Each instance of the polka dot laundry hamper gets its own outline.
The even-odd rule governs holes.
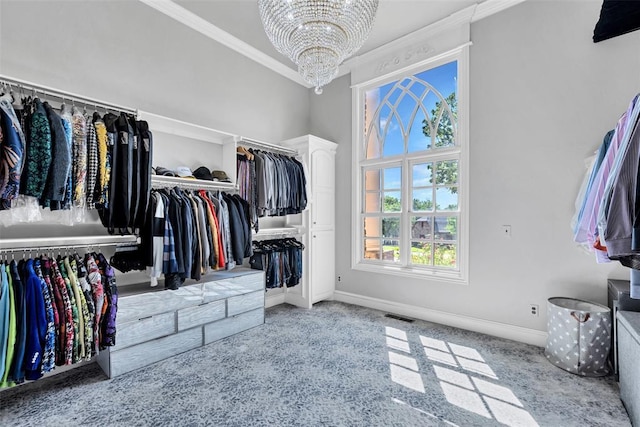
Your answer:
[[[548,300],[548,336],[545,351],[546,358],[554,365],[574,374],[585,376],[603,376],[609,374],[608,357],[611,345],[611,312],[608,307],[598,304],[570,298],[555,297]]]

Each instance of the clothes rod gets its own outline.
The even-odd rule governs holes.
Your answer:
[[[27,91],[33,91],[36,95],[39,91],[45,97],[50,96],[64,100],[76,101],[84,105],[89,106],[101,107],[106,110],[115,110],[135,115],[137,116],[137,110],[135,109],[108,102],[103,101],[78,94],[49,87],[24,80],[0,74],[0,82],[6,85],[16,93],[22,88]]]
[[[301,229],[294,227],[281,227],[279,228],[268,228],[260,229],[258,232],[254,233],[254,236],[257,237],[273,235],[292,234],[300,234],[303,232]]]
[[[296,150],[269,143],[244,137],[240,137],[237,142],[248,145],[254,148],[263,149],[267,151],[281,152],[282,153],[292,155],[296,155],[297,151]]]
[[[206,190],[214,190],[237,191],[237,185],[230,183],[215,181],[203,180],[157,175],[152,175],[151,180],[151,184],[153,189],[173,188],[175,187],[187,189]]]
[[[121,244],[136,243],[138,238],[134,235],[118,235],[110,236],[87,236],[65,237],[43,238],[27,238],[5,239],[0,239],[0,251],[9,251],[30,249],[35,250],[39,250],[39,248],[46,248],[50,249],[57,248],[84,247],[111,246],[115,246]]]
[[[25,253],[45,254],[52,253],[56,251],[60,254],[64,251],[76,250],[82,248],[88,249],[90,252],[94,249],[105,247],[113,247],[113,244],[106,244],[92,244],[76,245],[54,246],[43,246],[23,248],[18,248],[0,249],[0,254],[4,254],[6,260],[6,254]]]

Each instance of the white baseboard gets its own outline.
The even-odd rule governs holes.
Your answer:
[[[375,309],[391,313],[472,331],[542,347],[546,346],[547,333],[542,331],[486,320],[409,305],[379,299],[341,291],[335,291],[333,300]]]

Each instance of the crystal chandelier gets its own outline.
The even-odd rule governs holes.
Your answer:
[[[317,94],[322,93],[322,87],[330,82],[338,74],[338,66],[360,48],[368,36],[373,23],[379,0],[258,0],[260,14],[266,34],[276,49],[297,64],[299,73],[306,82],[314,86]]]

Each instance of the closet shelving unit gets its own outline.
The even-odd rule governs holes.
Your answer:
[[[90,249],[97,248],[116,247],[120,245],[128,245],[137,241],[137,237],[133,235],[97,235],[42,237],[0,238],[0,252],[6,259],[10,253],[13,259],[17,253],[23,255],[61,252],[84,248]],[[122,112],[135,115],[137,111],[132,108],[70,92],[61,90],[13,77],[0,74],[0,84],[12,92],[15,98],[20,98],[26,96],[39,97],[44,101],[48,101],[55,109],[64,103],[82,107],[89,111],[97,111]],[[64,372],[95,361],[95,358],[90,361],[81,361],[72,365],[58,366],[52,371],[43,375],[44,378]],[[27,380],[24,384],[32,382]]]
[[[210,343],[264,323],[265,297],[265,272],[243,268],[236,268],[228,271],[216,271],[203,277],[201,281],[193,284],[185,284],[178,289],[157,292],[148,287],[146,291],[135,293],[122,298],[119,305],[117,338],[116,345],[99,354],[97,362],[109,377],[115,377],[190,350]],[[236,136],[225,132],[143,111],[138,111],[138,119],[147,121],[153,136],[153,165],[172,169],[179,166],[186,166],[193,170],[203,165],[211,170],[224,170],[230,179],[231,183],[157,175],[151,175],[152,188],[168,188],[177,187],[188,190],[218,190],[232,192],[237,191],[236,178]]]
[[[83,105],[90,109],[129,113],[148,122],[154,138],[154,166],[177,167],[187,164],[192,170],[202,165],[212,170],[225,170],[232,183],[216,182],[154,175],[151,182],[154,187],[174,187],[237,191],[237,145],[300,157],[307,173],[307,193],[310,204],[305,213],[284,217],[277,225],[267,220],[256,235],[259,239],[292,236],[301,237],[306,248],[303,262],[304,276],[300,285],[282,290],[266,304],[288,303],[309,309],[316,300],[331,298],[333,286],[333,186],[335,145],[311,136],[288,142],[287,146],[272,144],[159,115],[0,75],[0,82],[9,85],[18,96],[32,94],[54,103],[68,102]],[[110,378],[264,323],[265,293],[265,272],[243,268],[214,273],[215,277],[174,291],[137,293],[120,297],[119,304],[117,345],[99,353],[97,361]],[[87,247],[117,246],[136,242],[136,236],[110,236],[94,235],[73,237],[0,239],[0,253],[22,252]],[[326,181],[317,183],[320,172],[330,177],[330,186]],[[322,190],[318,196],[311,196],[315,190]],[[318,266],[326,266],[324,274]],[[323,289],[320,294],[313,289]]]

